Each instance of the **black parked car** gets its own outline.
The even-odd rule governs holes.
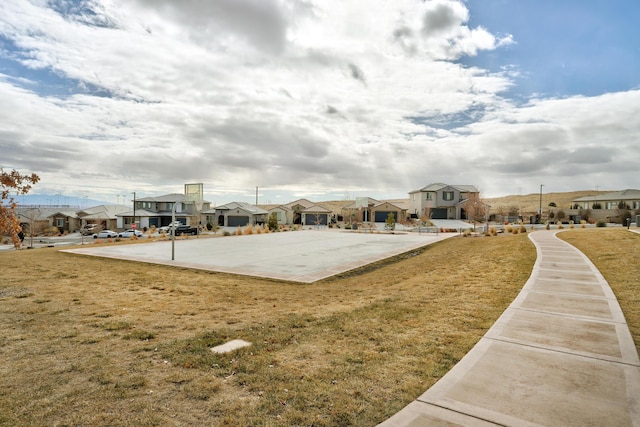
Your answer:
[[[193,227],[186,225],[180,225],[175,228],[175,235],[178,236],[184,234],[197,235],[198,233],[198,229],[197,227]]]

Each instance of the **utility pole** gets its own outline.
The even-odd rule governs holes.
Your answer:
[[[541,222],[542,218],[542,192],[544,184],[541,184],[540,186],[540,190],[539,207],[539,219]]]
[[[137,193],[133,192],[133,224],[132,229],[136,229],[136,194]]]
[[[258,186],[256,186],[256,198],[255,205],[259,204],[258,203]]]

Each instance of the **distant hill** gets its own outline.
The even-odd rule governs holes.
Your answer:
[[[14,195],[13,197],[15,202],[20,206],[56,207],[62,207],[74,209],[81,209],[94,206],[105,205],[112,205],[116,203],[103,201],[80,197],[56,194],[52,195],[46,194],[29,194],[25,195]]]
[[[534,193],[525,195],[513,195],[494,198],[483,198],[483,201],[491,206],[491,213],[498,213],[503,210],[508,213],[511,207],[515,207],[524,216],[537,214],[540,206],[540,193]],[[556,193],[542,193],[542,207],[543,211],[547,210],[551,202],[555,203],[557,207],[567,209],[571,207],[572,201],[578,198],[586,196],[594,196],[608,193],[614,190],[603,191],[587,190],[579,191]]]

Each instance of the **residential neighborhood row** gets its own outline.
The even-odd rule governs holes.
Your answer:
[[[165,228],[174,218],[182,224],[205,228],[230,227],[265,224],[270,216],[274,216],[280,225],[324,226],[332,224],[369,223],[385,222],[391,214],[395,222],[404,223],[444,220],[531,222],[541,221],[539,217],[521,218],[503,217],[492,211],[490,206],[481,201],[478,189],[472,185],[455,185],[434,183],[410,192],[408,199],[399,201],[380,201],[366,196],[342,203],[338,206],[299,199],[283,205],[254,205],[244,202],[233,202],[213,207],[209,201],[190,197],[185,184],[185,194],[175,193],[160,196],[137,198],[133,201],[133,206],[113,205],[101,205],[78,210],[71,208],[18,206],[16,211],[24,231],[35,227],[35,232],[54,227],[61,233],[100,228],[113,230]],[[620,216],[620,209],[639,212],[640,208],[640,190],[629,189],[595,196],[576,198],[569,207],[554,207],[549,209],[548,217],[553,218],[555,213],[562,211],[563,218],[579,221],[588,217],[596,220],[611,221]]]

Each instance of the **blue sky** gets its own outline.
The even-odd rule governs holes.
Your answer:
[[[640,17],[640,3],[629,0],[618,1],[540,0],[474,0],[466,3],[470,11],[470,26],[483,25],[493,32],[511,34],[516,43],[504,49],[481,53],[477,56],[463,58],[462,63],[498,72],[506,64],[515,64],[523,75],[516,80],[517,85],[511,93],[527,98],[534,94],[563,97],[573,95],[594,96],[609,92],[622,91],[640,87],[640,45],[635,41],[640,39],[640,28],[634,18]]]
[[[476,185],[486,197],[537,192],[541,183],[547,191],[639,188],[640,136],[640,36],[637,23],[640,7],[636,1],[454,0],[343,1],[339,0],[183,0],[14,0],[0,3],[0,167],[38,173],[42,179],[32,192],[117,202],[134,191],[142,197],[182,191],[184,182],[203,182],[207,199],[219,204],[231,201],[254,201],[257,186],[261,203],[285,203],[302,196],[317,201],[367,196],[381,199],[406,198],[408,192],[433,182]]]

